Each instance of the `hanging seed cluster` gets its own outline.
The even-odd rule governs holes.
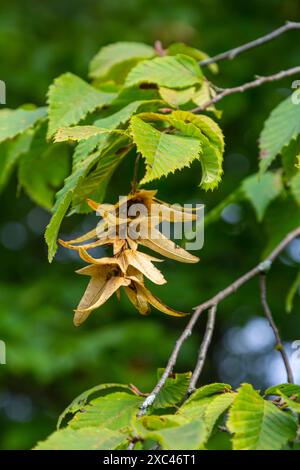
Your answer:
[[[89,264],[76,272],[91,277],[83,297],[75,311],[74,324],[78,326],[85,321],[92,311],[102,306],[115,292],[119,299],[121,289],[123,289],[131,302],[142,315],[147,315],[150,311],[151,306],[166,314],[174,316],[183,316],[187,314],[177,311],[161,302],[145,285],[145,277],[155,284],[163,285],[167,282],[163,275],[154,263],[164,261],[140,251],[140,247],[145,247],[165,257],[184,263],[197,263],[199,259],[174,243],[155,227],[166,220],[171,223],[196,220],[197,216],[190,210],[172,206],[160,201],[156,197],[157,190],[139,190],[127,196],[113,206],[97,203],[88,199],[89,206],[98,213],[102,218],[96,228],[75,239],[67,241],[60,240],[61,245],[69,249],[77,250],[81,258]],[[110,257],[95,258],[89,254],[89,250],[104,245],[110,245],[114,254]],[[136,204],[146,209],[135,216],[128,216],[129,211],[124,215],[123,206],[131,207]]]

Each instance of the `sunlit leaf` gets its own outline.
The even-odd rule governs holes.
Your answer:
[[[111,103],[116,95],[115,93],[103,92],[96,89],[80,78],[71,73],[66,73],[56,78],[50,87],[48,92],[49,118],[48,137],[51,137],[60,128],[75,125],[89,113],[93,112],[96,108],[100,108]]]
[[[200,68],[195,59],[182,54],[174,56],[159,57],[151,60],[146,60],[140,63],[131,70],[126,79],[125,84],[128,87],[136,85],[140,83],[152,83],[163,87],[180,89],[181,88],[185,88],[202,82],[203,76]]]
[[[293,103],[292,98],[288,97],[275,108],[265,122],[263,130],[260,136],[260,140],[259,144],[260,148],[260,171],[262,172],[266,171],[277,155],[281,153],[282,149],[290,143],[292,139],[296,138],[300,132],[300,106]]]
[[[276,405],[269,401],[265,400],[248,384],[244,384],[239,388],[237,396],[229,413],[229,417],[227,424],[230,432],[234,434],[232,441],[234,450],[279,450],[291,439],[295,437],[297,426],[295,418],[289,414],[279,409]]]

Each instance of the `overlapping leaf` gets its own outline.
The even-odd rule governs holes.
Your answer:
[[[143,184],[162,177],[191,164],[191,162],[199,157],[201,146],[199,139],[187,136],[172,135],[161,132],[135,115],[131,120],[131,124],[130,128],[132,137],[137,147],[137,151],[141,153],[145,159],[146,165],[146,173],[140,184]]]
[[[260,137],[260,155],[261,159],[260,164],[260,168],[261,172],[265,172],[277,155],[281,153],[282,149],[290,143],[292,139],[296,138],[300,132],[300,106],[295,104],[290,96],[288,98],[279,104],[271,113],[269,117],[265,122],[263,130]]]
[[[53,205],[55,192],[62,186],[63,182],[69,171],[70,163],[70,157],[68,149],[65,145],[45,144],[46,134],[46,127],[42,126],[35,135],[30,149],[22,158],[19,165],[18,175],[20,184],[32,200],[42,207],[49,210]]]
[[[179,89],[202,83],[203,79],[203,74],[196,60],[191,57],[181,54],[174,56],[159,57],[151,60],[146,60],[140,63],[131,70],[126,79],[125,86],[130,87],[142,83],[152,83],[163,87]]]
[[[230,411],[227,424],[230,432],[234,434],[232,441],[234,450],[280,450],[289,440],[294,438],[297,430],[297,424],[295,418],[288,413],[280,410],[276,405],[269,401],[265,400],[248,384],[243,384],[238,391],[238,394]]]
[[[92,78],[106,80],[114,80],[120,83],[120,78],[125,76],[132,66],[136,64],[140,60],[149,58],[155,55],[154,49],[150,46],[142,43],[132,42],[119,42],[103,47],[92,60],[90,64],[90,75]]]
[[[205,189],[213,189],[218,185],[223,171],[222,166],[224,146],[224,141],[222,133],[218,126],[213,120],[206,116],[195,116],[190,112],[176,111],[167,116],[155,113],[143,113],[131,119],[131,133],[138,150],[143,156],[146,162],[146,174],[141,183],[145,183],[161,177],[189,165],[196,159],[200,160],[202,168],[202,173],[201,186]],[[164,121],[178,131],[177,133],[166,133],[167,129],[159,130],[143,120],[154,121]]]
[[[34,126],[35,124],[46,116],[47,112],[47,108],[45,107],[34,109],[18,109],[14,110],[10,109],[4,109],[0,110],[0,143],[8,139],[11,139],[15,137]]]
[[[125,441],[126,441],[126,436],[119,432],[104,428],[86,427],[87,428],[77,430],[69,429],[65,429],[54,432],[48,439],[42,442],[38,443],[34,450],[111,450],[115,449]]]
[[[93,400],[84,407],[84,412],[80,412],[76,414],[69,424],[72,429],[79,429],[89,427],[104,427],[113,430],[117,430],[127,426],[131,423],[132,418],[136,415],[144,398],[124,392],[116,392]]]
[[[77,124],[82,119],[89,113],[93,112],[96,108],[100,108],[111,103],[117,94],[113,93],[100,91],[93,87],[83,80],[75,75],[70,73],[66,73],[55,79],[54,83],[50,86],[48,94],[49,114],[49,120],[48,137],[51,137],[59,128]]]
[[[9,141],[2,143],[0,147],[0,152],[1,156],[0,161],[0,191],[4,188],[8,181],[12,172],[19,161],[21,156],[29,150],[31,143],[33,135],[33,130],[29,130],[19,135],[15,138]]]

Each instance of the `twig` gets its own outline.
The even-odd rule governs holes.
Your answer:
[[[296,29],[300,29],[300,22],[292,22],[288,21],[282,26],[276,29],[272,32],[257,39],[240,46],[216,55],[213,57],[204,60],[200,62],[201,67],[227,59],[231,60],[240,54],[251,49],[259,46],[273,40],[282,34],[290,30]]]
[[[167,379],[172,372],[177,360],[178,355],[182,346],[185,341],[192,333],[193,328],[204,309],[198,308],[195,312],[191,317],[186,327],[177,341],[170,357],[167,365],[160,379],[155,387],[150,394],[142,404],[139,413],[136,415],[139,417],[145,415],[146,411],[153,403],[159,393],[163,387]]]
[[[154,44],[155,51],[156,51],[159,56],[165,56],[166,54],[166,52],[163,47],[161,41],[157,40],[156,40]]]
[[[261,301],[264,312],[266,316],[273,331],[275,338],[276,342],[275,349],[281,354],[284,365],[286,370],[288,383],[294,383],[293,373],[289,361],[288,356],[284,348],[280,335],[279,331],[274,321],[271,310],[268,304],[267,300],[266,277],[265,273],[261,273],[259,278],[260,284]]]
[[[260,86],[265,83],[270,82],[277,81],[290,76],[300,73],[300,65],[295,67],[281,71],[272,75],[262,77],[258,77],[258,78],[252,81],[239,86],[224,89],[222,92],[216,95],[211,99],[202,105],[190,110],[190,112],[195,113],[200,112],[206,109],[210,106],[218,102],[223,99],[223,98],[232,94],[238,93],[242,93],[246,91]]]
[[[140,407],[140,410],[137,416],[141,416],[145,414],[148,408],[152,405],[161,389],[162,389],[167,379],[172,372],[176,364],[177,358],[182,346],[186,339],[190,336],[197,321],[202,312],[218,304],[227,297],[234,293],[243,285],[259,274],[267,272],[271,267],[272,263],[278,256],[288,245],[291,241],[300,235],[300,226],[289,233],[277,246],[265,260],[257,265],[248,272],[239,278],[223,290],[208,300],[196,307],[194,312],[185,328],[176,343],[163,374],[159,381],[149,396],[145,400]]]
[[[212,339],[215,323],[216,314],[217,308],[217,304],[214,304],[209,311],[205,334],[199,350],[198,358],[197,363],[191,378],[187,393],[188,396],[194,392],[197,383],[203,368],[206,358],[209,347]]]
[[[135,445],[135,441],[130,441],[128,445],[127,450],[133,450]]]

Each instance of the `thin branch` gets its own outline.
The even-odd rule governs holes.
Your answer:
[[[259,274],[267,272],[271,267],[272,263],[278,256],[288,245],[291,241],[300,235],[300,226],[289,233],[277,246],[265,260],[257,265],[248,272],[239,278],[227,287],[208,300],[196,307],[194,312],[185,328],[176,343],[163,374],[159,381],[151,393],[142,404],[139,412],[137,416],[141,416],[145,414],[148,408],[152,405],[161,389],[162,389],[167,379],[172,372],[176,364],[178,355],[185,341],[192,333],[194,327],[202,312],[218,304],[227,297],[234,293],[243,285]]]
[[[187,325],[180,336],[178,340],[176,341],[175,346],[172,352],[167,365],[160,379],[155,387],[150,394],[142,404],[139,413],[136,415],[139,417],[144,415],[149,407],[151,406],[159,393],[163,387],[167,379],[172,372],[177,360],[178,355],[185,341],[192,333],[192,331],[199,317],[204,309],[198,308],[195,312],[191,317]]]
[[[202,67],[227,59],[231,60],[242,53],[251,49],[262,45],[276,38],[286,32],[290,30],[300,29],[300,22],[292,22],[288,21],[282,26],[276,29],[272,32],[257,39],[240,46],[216,55],[213,57],[204,60],[199,63]]]
[[[166,54],[166,52],[162,45],[161,41],[157,40],[156,40],[154,44],[154,48],[158,55],[161,56],[165,56]]]
[[[289,361],[288,356],[284,348],[280,335],[279,331],[274,321],[271,310],[268,304],[267,299],[266,276],[264,273],[261,273],[259,278],[260,284],[261,301],[264,312],[266,316],[273,331],[275,338],[276,342],[275,349],[278,350],[282,357],[283,362],[286,370],[288,383],[294,383],[293,373]]]
[[[187,393],[188,397],[194,391],[199,378],[203,369],[207,354],[212,338],[215,325],[215,321],[217,309],[217,304],[214,304],[209,311],[205,334],[199,350],[198,358],[197,363],[191,378]]]
[[[281,71],[272,75],[261,77],[259,77],[252,81],[239,86],[224,89],[224,90],[213,97],[213,98],[202,105],[190,110],[190,112],[195,113],[200,112],[206,109],[210,106],[218,102],[227,96],[237,93],[242,93],[246,91],[260,86],[265,83],[277,81],[290,76],[300,73],[300,65],[295,67]]]

